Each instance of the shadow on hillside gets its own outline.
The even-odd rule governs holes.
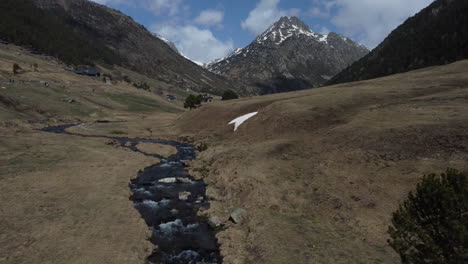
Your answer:
[[[314,86],[308,81],[304,79],[296,78],[287,78],[283,76],[277,76],[267,82],[256,82],[255,85],[260,88],[260,94],[263,95],[277,93],[281,93],[300,90],[308,89]]]

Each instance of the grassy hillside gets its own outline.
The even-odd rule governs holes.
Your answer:
[[[468,1],[437,0],[414,16],[410,18],[397,28],[377,47],[366,56],[349,67],[334,77],[328,84],[333,84],[370,79],[394,74],[436,65],[441,65],[468,58],[468,18],[466,15],[468,12]]]
[[[131,114],[139,115],[158,112],[167,113],[176,113],[184,110],[178,104],[170,103],[163,97],[152,92],[139,89],[130,84],[123,81],[105,84],[101,78],[97,78],[77,75],[64,69],[64,65],[57,61],[49,58],[30,54],[25,50],[12,45],[0,45],[0,105],[2,121],[7,122],[13,120],[25,120],[29,119],[37,121],[41,120],[64,119],[68,120],[110,118],[121,115],[125,116]],[[12,67],[15,62],[22,68],[19,74],[12,74]],[[151,85],[158,85],[158,81],[150,80]],[[143,78],[137,74],[133,73],[134,78]]]
[[[156,160],[116,147],[106,139],[77,137],[40,132],[34,129],[54,124],[86,122],[72,130],[79,133],[186,140],[208,145],[191,167],[194,177],[203,177],[208,186],[207,194],[211,201],[210,216],[217,216],[226,223],[228,230],[217,233],[226,264],[253,263],[399,263],[398,257],[387,245],[386,229],[390,222],[391,213],[425,173],[444,171],[446,167],[468,169],[468,74],[468,60],[448,65],[429,68],[379,79],[320,88],[312,90],[212,103],[195,110],[184,112],[179,103],[169,103],[164,98],[122,82],[108,84],[99,79],[76,75],[66,71],[63,64],[51,58],[30,54],[17,46],[0,44],[0,178],[2,193],[0,212],[6,216],[0,227],[0,259],[10,263],[24,263],[33,259],[41,263],[142,263],[151,250],[146,226],[129,200],[128,183],[140,169],[155,164]],[[247,121],[235,132],[228,122],[237,117],[255,111],[260,112]],[[227,220],[235,208],[245,208],[247,212],[245,220],[235,225]],[[18,74],[11,73],[13,63],[18,63],[23,70]],[[94,123],[102,119],[123,121],[118,123]],[[133,72],[128,74],[132,79],[141,76]],[[144,80],[156,85],[158,80]]]
[[[179,88],[187,91],[208,93],[221,95],[223,91],[233,88],[231,82],[206,70],[172,50],[167,44],[130,17],[118,11],[92,1],[86,0],[5,0],[0,3],[0,41],[12,43],[29,49],[35,52],[49,55],[57,58],[69,65],[78,65],[82,64],[91,65],[97,64],[109,68],[123,68],[129,71],[136,72],[173,88],[173,92],[177,92]]]
[[[89,122],[97,127],[83,125],[79,127],[81,133],[129,136],[136,134],[145,138],[161,137],[167,126],[167,121],[174,119],[174,113],[184,111],[181,107],[153,93],[138,89],[124,82],[106,84],[101,79],[76,75],[64,70],[65,65],[52,58],[31,54],[17,46],[0,44],[0,154],[0,184],[2,188],[0,207],[1,217],[0,234],[0,263],[25,263],[34,258],[37,263],[143,263],[153,248],[148,239],[148,228],[129,200],[128,184],[140,169],[155,164],[158,160],[116,147],[105,139],[58,135],[34,130],[46,126],[66,123]],[[151,152],[168,156],[156,146],[143,146]],[[12,66],[16,62],[22,69],[19,74],[12,74]],[[116,123],[93,123],[97,120],[123,121]],[[144,78],[136,73],[131,73],[132,78]],[[156,80],[143,79],[153,84],[159,84]]]
[[[0,3],[0,39],[2,39],[22,46],[26,46],[36,51],[57,57],[69,64],[88,64],[92,65],[96,62],[111,64],[120,64],[124,63],[124,59],[119,55],[107,47],[103,43],[98,40],[90,38],[79,32],[73,29],[73,25],[77,23],[74,19],[61,8],[47,9],[40,9],[29,0],[2,0]]]
[[[246,208],[249,217],[243,224],[232,225],[228,230],[218,234],[226,263],[399,263],[399,258],[387,245],[387,230],[392,212],[424,174],[444,171],[448,166],[468,170],[468,103],[468,61],[461,61],[447,66],[434,67],[374,80],[320,88],[312,90],[229,101],[205,106],[198,110],[185,113],[178,119],[177,124],[181,134],[191,135],[208,144],[208,149],[199,155],[199,161],[192,165],[194,173],[205,177],[212,202],[210,214],[226,221],[235,208]],[[260,112],[233,131],[233,125],[227,125],[232,119],[254,111]]]

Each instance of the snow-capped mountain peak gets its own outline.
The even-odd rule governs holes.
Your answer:
[[[292,16],[293,17],[283,17],[275,23],[270,26],[266,31],[257,37],[256,42],[259,44],[265,44],[268,42],[272,42],[277,45],[281,44],[290,37],[302,35],[314,38],[318,41],[323,42],[327,42],[327,35],[323,35],[315,32],[309,28],[309,27],[296,17]]]
[[[343,69],[369,52],[367,49],[347,38],[336,33],[331,32],[325,35],[314,32],[304,23],[296,17],[283,17],[268,28],[265,32],[259,35],[254,41],[244,48],[236,49],[225,57],[217,60],[205,66],[209,70],[230,79],[238,81],[246,94],[261,94],[297,90],[319,86]]]

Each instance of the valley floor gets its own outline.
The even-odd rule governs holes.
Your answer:
[[[21,89],[8,83],[0,94],[4,100],[0,101],[0,187],[0,263],[142,263],[152,248],[148,241],[147,227],[130,201],[128,183],[143,168],[158,161],[114,146],[105,139],[76,137],[39,132],[33,129],[61,123],[85,122],[72,130],[77,133],[172,139],[194,139],[207,144],[208,149],[198,154],[190,169],[194,176],[203,177],[208,186],[207,195],[211,200],[210,216],[217,216],[229,228],[217,234],[225,263],[399,263],[399,258],[387,245],[387,229],[392,212],[424,174],[444,171],[446,167],[468,169],[468,60],[448,65],[430,68],[385,78],[291,93],[213,103],[182,114],[166,113],[181,111],[153,96],[121,86],[107,88],[96,85],[96,95],[87,100],[88,88]],[[230,121],[242,115],[259,111],[234,132]],[[230,214],[238,208],[247,210],[243,220],[236,224],[229,221]],[[80,100],[80,107],[60,101],[65,92]],[[144,146],[151,152],[174,153],[169,149]],[[122,93],[125,100],[110,100],[108,94]],[[120,123],[92,123],[99,119],[125,121]],[[0,68],[0,82],[9,81]],[[39,98],[38,104],[32,104],[30,98]],[[49,99],[51,105],[40,102]]]
[[[0,148],[0,183],[2,187],[0,209],[0,263],[24,263],[32,261],[42,263],[144,263],[154,247],[146,240],[150,235],[148,228],[130,200],[129,181],[136,177],[139,170],[159,162],[157,158],[151,158],[117,146],[108,139],[102,138],[85,138],[77,136],[53,134],[34,130],[46,125],[35,124],[23,127],[1,127]],[[132,129],[128,129],[128,122],[84,124],[74,128],[74,131],[91,134],[115,136],[115,130],[130,136],[151,137],[148,130],[140,128],[143,133],[131,132],[140,127],[136,123],[143,123],[138,120],[130,122]],[[156,144],[146,144],[137,147],[146,152],[166,156],[175,154],[175,148]],[[158,126],[160,132],[164,132],[167,121],[174,119],[170,115],[156,114],[155,120],[141,119]],[[156,134],[156,138],[171,136]]]

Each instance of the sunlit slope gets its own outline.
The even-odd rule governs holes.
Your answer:
[[[132,85],[123,81],[103,82],[102,78],[83,76],[78,75],[66,70],[67,66],[51,58],[34,55],[20,48],[10,45],[0,45],[0,116],[3,121],[24,120],[69,119],[67,120],[110,118],[117,115],[133,115],[160,112],[176,113],[183,111],[181,107],[171,103],[154,93],[136,88]],[[17,74],[12,74],[12,68],[15,63],[23,69]],[[128,72],[137,78],[145,78],[134,73]],[[109,72],[119,70],[115,68],[107,70]]]
[[[219,234],[226,263],[399,263],[399,258],[387,244],[387,230],[392,212],[424,174],[443,171],[448,167],[468,170],[468,61],[461,61],[449,65],[429,68],[374,80],[344,84],[305,91],[236,100],[208,105],[182,115],[177,124],[182,133],[192,135],[208,144],[208,150],[200,154],[200,160],[193,166],[205,175],[209,193],[213,199],[211,213],[226,221],[232,209],[240,207],[248,211],[248,220]],[[256,111],[260,112],[246,121],[234,132],[230,121],[242,115]]]

